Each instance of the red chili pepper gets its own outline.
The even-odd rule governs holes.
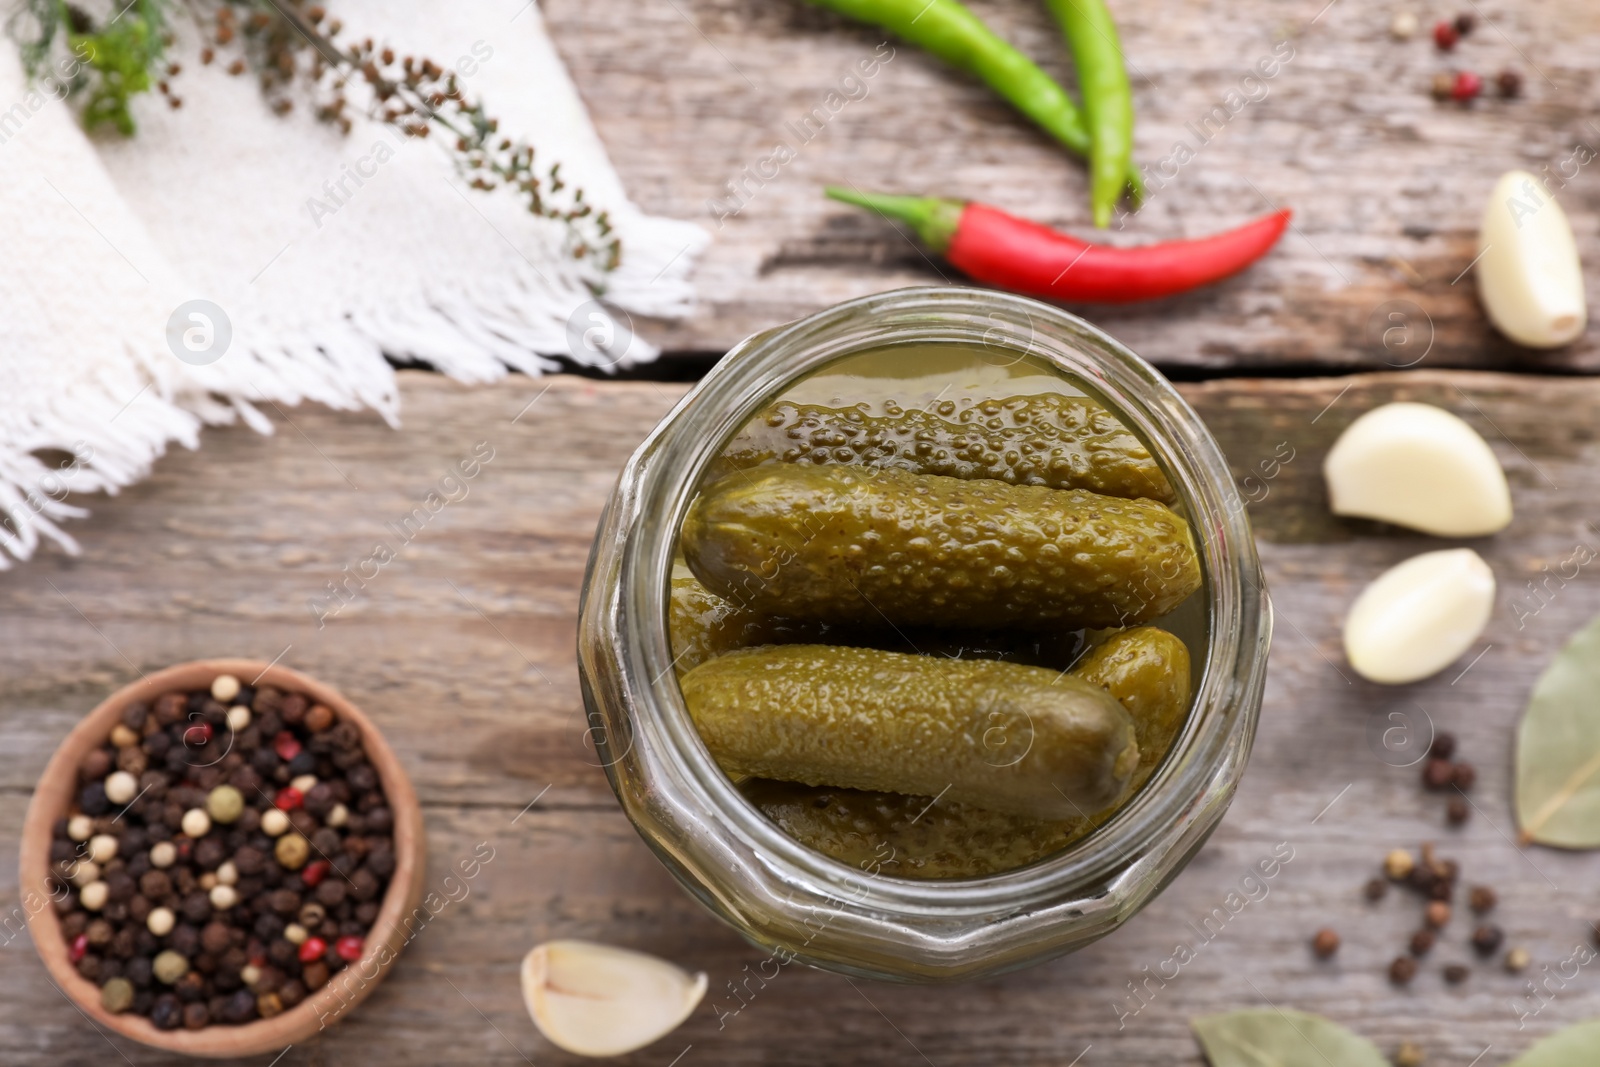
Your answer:
[[[1092,244],[980,203],[943,199],[865,194],[829,187],[829,197],[868,208],[911,225],[929,248],[978,281],[1019,293],[1070,302],[1122,303],[1167,297],[1215,282],[1245,269],[1272,248],[1287,227],[1291,213],[1283,209],[1229,231],[1203,238],[1124,248]]]

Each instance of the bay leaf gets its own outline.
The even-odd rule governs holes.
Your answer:
[[[1514,1061],[1509,1067],[1589,1067],[1600,1062],[1600,1021],[1592,1021],[1568,1027],[1534,1045],[1528,1052]]]
[[[1390,1067],[1389,1061],[1373,1043],[1330,1020],[1310,1013],[1269,1007],[1194,1018],[1190,1023],[1212,1067]]]
[[[1561,847],[1579,849],[1600,847],[1600,621],[1598,617],[1575,635],[1548,666],[1535,685],[1518,730],[1515,772],[1515,815],[1525,840]]]

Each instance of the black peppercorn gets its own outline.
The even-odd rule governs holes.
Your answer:
[[[1503,931],[1498,927],[1491,924],[1485,924],[1479,926],[1475,929],[1471,939],[1474,948],[1482,955],[1491,955],[1499,948],[1503,941],[1504,937]]]
[[[1436,936],[1433,930],[1424,928],[1415,932],[1410,939],[1409,947],[1412,954],[1419,957],[1427,954],[1434,947]]]
[[[1471,808],[1463,796],[1458,795],[1450,798],[1447,805],[1446,816],[1449,824],[1458,826],[1464,824],[1470,816]]]
[[[269,960],[280,967],[289,967],[298,960],[298,947],[293,943],[281,937],[269,943],[267,952]]]
[[[1473,886],[1469,892],[1468,901],[1472,910],[1480,914],[1484,913],[1493,909],[1497,902],[1497,896],[1492,888],[1485,886]]]
[[[1436,791],[1448,788],[1452,783],[1456,769],[1448,760],[1439,758],[1429,758],[1424,764],[1422,775],[1422,780],[1425,788]]]
[[[1391,982],[1397,985],[1404,985],[1409,983],[1415,976],[1417,972],[1417,965],[1414,959],[1408,956],[1401,956],[1394,959],[1389,968],[1389,977]]]
[[[316,889],[315,893],[317,902],[327,909],[335,908],[344,902],[347,891],[346,883],[342,879],[330,876],[323,881]]]
[[[85,814],[92,816],[101,816],[109,813],[112,807],[106,795],[103,783],[99,781],[93,781],[81,788],[78,802],[80,810]]]
[[[203,999],[207,994],[205,977],[197,970],[189,970],[174,983],[173,990],[180,1000],[186,1003],[192,1003]]]
[[[380,879],[386,879],[392,876],[395,870],[396,862],[394,854],[390,848],[386,847],[382,849],[375,849],[368,855],[364,868]]]
[[[168,936],[168,947],[182,956],[191,958],[197,953],[199,946],[199,933],[196,927],[187,923],[178,923]]]
[[[187,894],[183,899],[181,905],[181,911],[184,918],[197,925],[204,923],[209,919],[212,913],[212,908],[209,897],[204,891],[197,890]]]
[[[1462,964],[1451,964],[1445,966],[1441,971],[1446,982],[1453,985],[1462,983],[1466,980],[1470,972],[1468,967]]]
[[[168,1030],[177,1029],[182,1023],[183,1008],[176,996],[170,993],[158,995],[151,1009],[151,1022],[159,1029]]]
[[[1471,790],[1476,780],[1476,772],[1473,765],[1462,762],[1453,765],[1452,774],[1452,784],[1460,790],[1465,791]]]
[[[186,1029],[195,1030],[203,1029],[210,1022],[210,1014],[206,1005],[202,1003],[190,1003],[183,1008],[183,1024]]]
[[[153,973],[150,958],[141,955],[130,959],[124,969],[124,976],[137,988],[148,988],[153,980]]]

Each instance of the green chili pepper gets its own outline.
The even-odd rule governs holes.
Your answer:
[[[1131,163],[1133,115],[1131,92],[1115,25],[1103,0],[1045,0],[1062,28],[1075,62],[1090,139],[1091,202],[1096,227],[1108,226],[1115,205],[1130,184],[1136,200],[1142,198],[1142,185]]]
[[[813,2],[858,20],[879,25],[958,68],[980,78],[1061,143],[1080,156],[1089,157],[1092,149],[1091,136],[1082,116],[1065,91],[1040,68],[1000,37],[958,0],[813,0]]]

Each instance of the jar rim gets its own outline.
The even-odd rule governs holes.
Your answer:
[[[778,927],[826,901],[836,901],[827,936],[813,935],[798,956],[809,962],[876,977],[943,977],[1030,963],[1052,922],[1062,952],[1110,931],[1155,895],[1208,836],[1228,804],[1254,737],[1271,628],[1270,607],[1244,506],[1222,452],[1192,409],[1160,373],[1110,336],[1072,313],[1024,297],[963,287],[920,287],[861,297],[754,336],[736,347],[667,415],[626,465],[595,542],[585,583],[578,657],[597,747],[628,816],[690,891],[761,944],[791,943]],[[854,869],[793,839],[746,801],[701,743],[679,691],[665,621],[676,535],[706,467],[750,416],[790,384],[851,353],[894,344],[940,342],[973,343],[1043,361],[1098,394],[1157,454],[1185,505],[1204,561],[1209,637],[1190,716],[1168,756],[1149,782],[1103,826],[1061,852],[1024,867],[979,878],[919,880]],[[740,869],[740,885],[723,876],[730,862]],[[860,952],[847,947],[853,937],[873,944]]]

